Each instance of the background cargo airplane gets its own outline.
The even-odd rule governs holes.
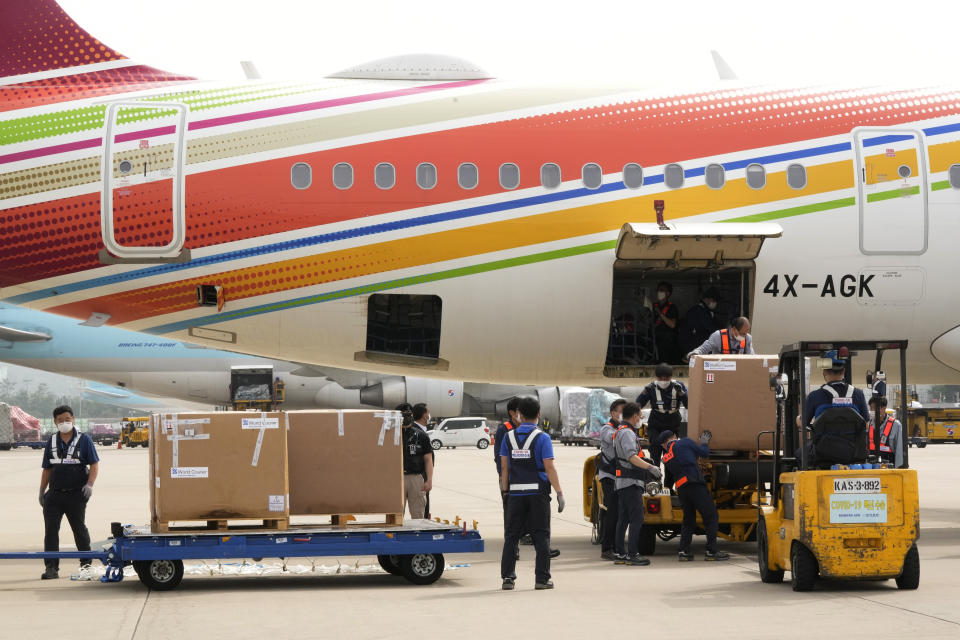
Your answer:
[[[954,87],[766,87],[731,84],[690,91],[532,87],[496,81],[464,61],[418,57],[371,62],[313,83],[205,83],[138,65],[84,32],[52,0],[4,2],[0,19],[0,284],[5,301],[66,316],[267,357],[401,375],[498,382],[605,385],[646,377],[657,358],[650,343],[648,303],[659,280],[672,281],[678,306],[692,306],[707,285],[719,288],[726,314],[752,317],[757,351],[774,352],[799,336],[909,337],[912,381],[951,381],[960,367],[960,325],[952,288],[960,193],[960,94]],[[664,200],[667,224],[653,224],[656,200]]]

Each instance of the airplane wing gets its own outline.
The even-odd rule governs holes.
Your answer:
[[[45,342],[52,339],[52,335],[44,332],[18,329],[0,325],[0,341],[13,342]]]

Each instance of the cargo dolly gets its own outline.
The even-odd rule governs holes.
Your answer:
[[[335,556],[377,556],[381,567],[392,575],[402,576],[414,584],[427,585],[438,580],[445,568],[444,553],[481,553],[485,545],[477,529],[468,529],[465,521],[461,526],[422,520],[412,520],[398,526],[361,526],[337,527],[326,525],[294,527],[281,532],[241,530],[152,533],[149,528],[111,523],[112,538],[101,544],[99,550],[48,552],[0,552],[0,559],[39,560],[51,558],[100,560],[107,568],[100,582],[121,582],[125,566],[132,565],[142,583],[151,589],[170,590],[178,586],[184,576],[184,560],[289,558]]]

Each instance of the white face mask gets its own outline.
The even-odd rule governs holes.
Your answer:
[[[707,303],[706,306],[709,310],[715,310],[717,306],[717,303],[715,302],[709,302],[711,303]]]
[[[75,425],[71,422],[62,422],[57,425],[60,432],[65,434],[71,432]]]
[[[662,380],[658,380],[654,382],[658,387],[665,390],[666,389],[671,385],[671,381],[669,380],[664,381]]]
[[[660,301],[665,301],[667,297],[667,293],[663,291],[658,291],[657,294],[657,299]]]

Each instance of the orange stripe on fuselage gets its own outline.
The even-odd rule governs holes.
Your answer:
[[[665,199],[668,219],[678,219],[714,211],[778,201],[799,194],[787,186],[784,172],[769,174],[767,187],[761,191],[747,187],[743,179],[730,181],[720,192],[703,185],[616,201],[579,206],[552,212],[328,252],[251,267],[225,271],[205,276],[117,293],[52,308],[47,311],[74,317],[88,317],[91,309],[111,314],[110,324],[123,324],[146,318],[187,310],[196,306],[196,287],[202,283],[225,286],[228,304],[243,299],[369,275],[432,264],[476,255],[607,232],[616,232],[625,221],[653,221],[653,199]],[[853,187],[850,161],[840,161],[808,168],[808,183],[817,187],[802,191],[803,196]]]

